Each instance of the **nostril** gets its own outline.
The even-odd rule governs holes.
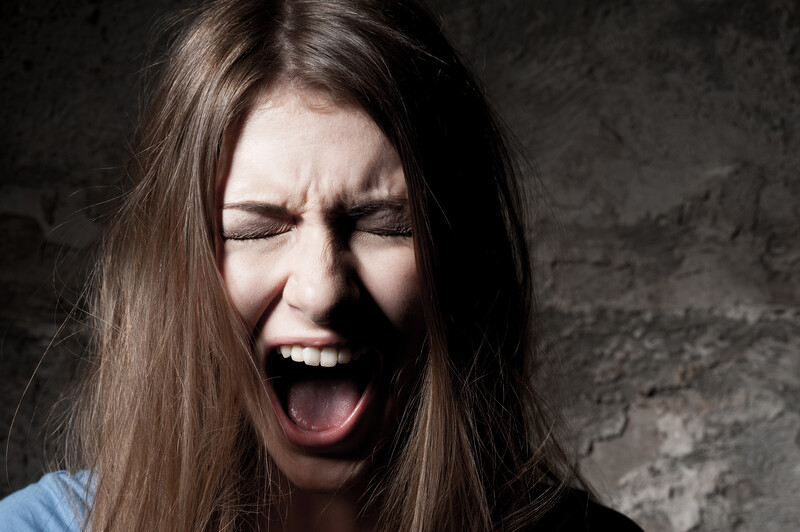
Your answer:
[[[345,272],[341,270],[318,270],[306,273],[296,273],[289,277],[284,288],[284,298],[291,307],[305,315],[309,321],[320,324],[329,324],[343,310],[358,300],[360,293],[357,283]]]

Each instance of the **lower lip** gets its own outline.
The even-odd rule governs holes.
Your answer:
[[[346,420],[339,426],[322,431],[303,430],[288,417],[272,385],[267,381],[267,390],[277,419],[288,441],[296,446],[317,451],[327,451],[348,450],[360,443],[358,435],[363,432],[358,430],[368,417],[376,398],[377,392],[375,383],[381,373],[381,366],[380,361],[367,386],[355,407]]]

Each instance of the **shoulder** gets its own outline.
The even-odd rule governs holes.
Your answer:
[[[87,471],[72,473],[58,471],[44,475],[39,481],[0,500],[0,522],[5,529],[23,532],[50,532],[79,531],[83,522],[90,496],[90,491],[88,487],[89,475]]]
[[[627,532],[642,532],[641,528],[630,519],[618,512],[591,500],[585,492],[577,490],[569,490],[547,514],[542,522],[538,523],[536,530],[564,532],[599,532],[604,531]]]

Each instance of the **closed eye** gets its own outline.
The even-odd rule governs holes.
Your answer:
[[[223,241],[242,241],[272,238],[288,232],[295,226],[295,220],[284,208],[267,204],[252,202],[241,203],[225,205],[222,209],[222,220],[219,238]]]
[[[229,229],[223,228],[220,232],[220,239],[223,241],[233,240],[234,241],[241,241],[263,239],[274,237],[288,232],[291,228],[291,224],[270,225],[258,224],[251,227],[247,226],[243,227],[237,227]]]
[[[349,220],[353,231],[384,237],[409,238],[412,234],[412,228],[406,200],[387,199],[368,202],[356,206],[348,210],[346,215]]]
[[[380,223],[376,224],[374,223],[358,221],[355,225],[355,231],[385,237],[412,237],[412,230],[410,224],[398,223],[390,223],[392,224]]]

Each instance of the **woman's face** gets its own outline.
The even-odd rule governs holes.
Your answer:
[[[273,90],[232,133],[224,150],[218,195],[221,214],[220,268],[232,303],[254,336],[255,356],[265,380],[273,414],[256,422],[270,453],[285,476],[298,488],[326,492],[354,484],[369,467],[370,456],[379,440],[393,437],[402,390],[420,351],[424,335],[404,173],[398,155],[383,133],[361,108],[327,101],[316,93],[288,88]]]

